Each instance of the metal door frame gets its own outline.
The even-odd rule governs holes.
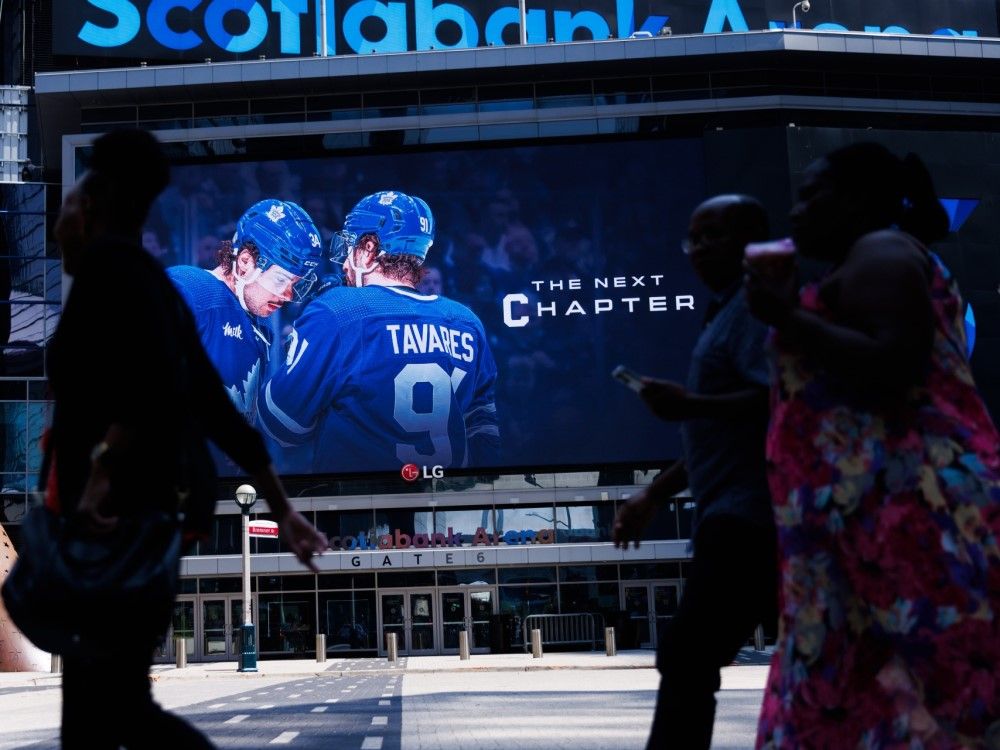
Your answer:
[[[171,618],[162,648],[158,650],[158,654],[153,660],[159,663],[172,663],[176,661],[175,639],[172,612]],[[199,643],[198,608],[198,595],[194,594],[178,595],[173,604],[192,603],[192,622],[193,628],[192,639],[196,650]],[[190,652],[186,654],[189,660],[195,660],[195,654]]]
[[[243,595],[242,593],[199,594],[196,598],[195,635],[195,654],[188,656],[202,662],[231,661],[238,660],[239,656],[234,650],[234,643],[233,600],[241,602],[241,612]],[[205,625],[204,621],[204,604],[209,601],[223,601],[225,608],[225,652],[221,654],[204,654],[204,648]],[[255,623],[258,616],[257,610],[253,610]],[[252,595],[251,600],[256,605],[256,601]]]
[[[399,595],[403,596],[404,623],[404,643],[398,644],[399,655],[433,655],[441,653],[440,624],[440,606],[435,587],[416,587],[412,588],[398,588],[378,589],[377,597],[378,654],[385,657],[386,651],[382,605],[384,596]],[[414,651],[412,647],[412,625],[410,613],[410,597],[414,594],[418,595],[425,594],[429,595],[432,609],[432,626],[431,631],[434,642],[432,649]]]
[[[677,591],[678,604],[683,590],[682,582],[675,579],[649,579],[634,581],[622,581],[620,591],[620,608],[624,611],[626,601],[625,592],[627,588],[645,588],[648,608],[647,613],[648,626],[651,640],[646,644],[640,644],[640,648],[655,648],[658,641],[658,616],[656,610],[656,600],[654,594],[654,587],[660,586],[667,587],[674,587]]]
[[[472,633],[471,594],[485,592],[491,594],[492,614],[496,614],[498,610],[498,594],[496,585],[456,585],[437,588],[437,602],[440,614],[437,634],[439,646],[438,653],[447,654],[456,654],[460,652],[457,647],[453,649],[444,648],[444,610],[442,602],[442,595],[450,593],[463,593],[464,597],[466,617],[464,619],[466,631]],[[490,652],[490,645],[476,645],[470,642],[470,653],[481,654]]]

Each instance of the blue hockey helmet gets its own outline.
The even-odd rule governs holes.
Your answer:
[[[276,199],[264,199],[250,207],[238,221],[232,242],[236,254],[246,241],[252,241],[258,250],[257,267],[263,271],[271,265],[277,266],[300,279],[293,286],[295,299],[300,301],[304,299],[316,281],[318,268],[323,258],[322,244],[319,231],[307,213],[295,203]]]
[[[405,254],[414,256],[423,262],[433,242],[435,228],[432,210],[421,198],[390,190],[377,192],[361,199],[347,215],[343,229],[334,236],[331,259],[336,263],[343,263],[361,236],[371,233],[378,237],[380,254]]]

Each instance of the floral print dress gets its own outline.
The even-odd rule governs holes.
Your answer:
[[[774,337],[777,360],[768,443],[769,476],[780,540],[781,608],[779,635],[764,697],[757,742],[758,748],[903,749],[1000,748],[1000,463],[997,432],[975,388],[967,358],[962,303],[948,270],[931,254],[931,290],[936,331],[929,371],[924,383],[909,390],[900,404],[852,407],[835,382],[779,336]],[[801,291],[801,307],[831,319],[814,284]]]

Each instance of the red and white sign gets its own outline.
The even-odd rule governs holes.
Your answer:
[[[279,533],[278,528],[278,523],[265,520],[250,521],[248,528],[250,537],[278,537]]]

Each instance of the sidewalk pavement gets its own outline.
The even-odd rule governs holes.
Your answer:
[[[180,670],[174,664],[154,664],[150,672],[154,681],[230,678],[236,679],[289,678],[324,675],[335,676],[365,672],[394,672],[406,674],[453,672],[500,671],[511,672],[548,670],[655,669],[655,652],[651,650],[623,650],[611,658],[602,651],[576,652],[547,652],[539,660],[525,653],[473,654],[469,660],[461,660],[458,655],[413,656],[400,658],[394,665],[384,658],[330,658],[325,662],[308,659],[258,660],[258,672],[238,672],[236,661],[190,663]],[[41,686],[58,687],[61,675],[44,672],[19,673],[0,673],[0,690],[12,687]],[[739,670],[745,666],[754,666],[753,674],[765,670],[771,653],[743,649],[728,671]]]

